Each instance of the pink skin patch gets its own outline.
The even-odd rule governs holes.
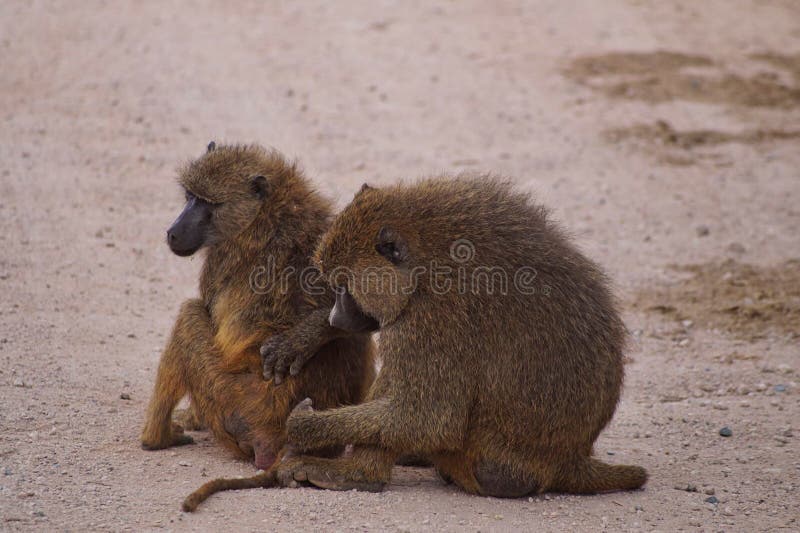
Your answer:
[[[265,444],[261,441],[257,441],[254,445],[255,465],[258,469],[265,470],[267,469],[275,463],[277,456],[274,450],[271,446]]]

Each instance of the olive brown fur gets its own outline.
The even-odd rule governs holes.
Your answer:
[[[298,401],[309,396],[329,408],[360,403],[374,378],[374,345],[367,334],[340,335],[331,330],[314,329],[315,339],[304,339],[315,355],[300,376],[290,376],[281,384],[263,378],[259,347],[264,339],[309,321],[324,323],[335,298],[327,285],[319,285],[314,293],[302,289],[299,276],[288,276],[286,283],[267,283],[255,290],[250,279],[258,267],[269,267],[276,274],[290,269],[298,273],[308,266],[314,247],[331,222],[332,206],[314,191],[295,163],[288,162],[279,153],[256,146],[216,146],[213,142],[206,153],[180,170],[180,183],[187,193],[187,207],[167,234],[170,246],[178,255],[191,255],[204,248],[205,257],[200,278],[200,297],[183,303],[159,365],[156,381],[141,437],[142,448],[153,450],[193,442],[173,419],[174,406],[187,394],[191,397],[191,409],[182,418],[191,428],[207,426],[217,440],[242,459],[254,459],[259,468],[269,468],[285,444],[285,419]]]
[[[392,465],[401,454],[415,453],[430,458],[443,478],[470,493],[503,498],[550,491],[581,494],[641,488],[648,476],[640,466],[610,465],[593,457],[593,444],[614,413],[621,394],[626,331],[602,270],[574,247],[543,208],[499,178],[480,176],[426,179],[414,184],[380,188],[364,187],[334,221],[315,253],[317,265],[339,291],[331,320],[339,313],[361,313],[379,324],[382,367],[365,404],[331,409],[302,401],[287,422],[290,447],[298,452],[346,444],[354,445],[352,455],[333,459],[301,455],[288,456],[276,466],[278,482],[284,485],[300,482],[331,489],[380,490],[390,479]],[[490,286],[482,271],[506,272],[507,290]],[[435,267],[448,273],[435,284],[418,272]],[[371,268],[391,273],[404,291],[386,287],[391,276],[368,276]],[[465,275],[467,291],[456,285]],[[442,290],[448,279],[452,282],[451,290]]]

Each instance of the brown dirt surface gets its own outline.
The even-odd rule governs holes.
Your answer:
[[[689,276],[663,286],[651,287],[638,293],[632,306],[645,311],[661,313],[682,323],[687,321],[712,329],[719,329],[743,339],[752,340],[764,338],[769,331],[787,334],[789,343],[800,339],[800,260],[789,260],[777,266],[763,267],[743,264],[731,259],[719,263],[673,266],[676,272],[689,274]]]
[[[604,133],[604,137],[611,145],[626,141],[639,146],[642,150],[655,156],[657,160],[670,164],[687,165],[694,164],[703,159],[715,159],[718,155],[711,149],[718,145],[731,143],[750,144],[750,145],[780,141],[794,141],[800,138],[800,131],[796,130],[790,131],[762,129],[755,129],[736,132],[727,132],[703,129],[682,131],[677,130],[665,120],[659,120],[652,124],[636,124],[626,127],[608,129]]]
[[[800,88],[797,77],[797,57],[772,53],[753,54],[737,61],[757,61],[790,73],[795,81],[791,84],[784,83],[777,72],[768,69],[749,76],[743,76],[729,71],[706,56],[660,51],[649,53],[620,52],[576,58],[564,71],[567,76],[610,97],[642,100],[653,103],[675,100],[760,107],[790,108],[800,106]]]
[[[84,2],[7,0],[0,7],[0,531],[216,531],[794,531],[798,530],[800,400],[797,313],[800,204],[800,4],[794,0],[524,1],[384,4],[365,0],[289,2]],[[234,460],[204,432],[192,432],[197,444],[153,453],[140,450],[138,439],[159,356],[181,301],[196,295],[199,261],[170,254],[163,233],[182,206],[175,170],[213,140],[269,144],[300,161],[321,192],[343,207],[363,182],[379,185],[445,171],[489,171],[509,177],[548,206],[585,252],[605,267],[614,281],[631,335],[625,389],[616,416],[597,442],[596,453],[609,462],[640,464],[651,473],[645,490],[593,496],[540,495],[511,501],[469,496],[441,483],[429,468],[396,467],[393,482],[380,494],[297,489],[245,491],[216,495],[191,516],[178,510],[183,497],[212,477],[253,474],[253,466]]]

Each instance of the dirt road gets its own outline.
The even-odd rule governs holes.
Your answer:
[[[389,531],[738,530],[800,529],[797,508],[800,477],[800,349],[800,9],[793,0],[450,2],[440,4],[372,2],[28,2],[9,0],[0,6],[0,530],[384,530]],[[211,477],[250,474],[253,467],[235,461],[200,432],[197,445],[159,452],[142,452],[137,441],[160,350],[182,299],[195,295],[199,261],[174,257],[164,243],[164,230],[182,205],[174,169],[214,140],[268,143],[299,159],[322,191],[343,205],[364,180],[377,185],[440,171],[487,170],[507,175],[548,204],[588,254],[604,265],[615,280],[632,336],[624,400],[595,450],[608,461],[645,465],[652,477],[644,491],[587,497],[553,495],[508,501],[468,496],[442,484],[426,469],[397,468],[394,483],[379,495],[311,490],[256,490],[215,496],[194,516],[178,511],[183,496]]]

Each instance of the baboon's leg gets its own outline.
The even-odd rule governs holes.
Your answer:
[[[474,494],[480,493],[479,486],[474,474],[474,461],[461,452],[435,454],[432,458],[438,475],[448,484],[453,483],[467,492]]]
[[[170,419],[172,411],[185,392],[191,395],[193,407],[201,421],[206,424],[219,442],[244,459],[254,457],[258,468],[268,468],[285,442],[285,421],[298,396],[299,384],[296,380],[289,380],[279,388],[252,372],[232,373],[230,361],[226,361],[214,342],[210,318],[201,300],[190,300],[183,305],[167,348],[162,356],[155,389],[142,438],[143,448],[158,449],[184,442],[189,436],[173,435]],[[309,447],[316,450],[323,448],[341,449],[345,443]]]
[[[297,482],[306,482],[318,487],[331,490],[356,490],[370,492],[379,492],[390,479],[392,467],[398,454],[385,449],[374,447],[355,447],[351,456],[334,459],[329,459],[305,455],[299,456],[288,456],[278,465],[278,478],[283,486],[296,486]]]
[[[207,429],[207,424],[201,420],[193,403],[191,404],[185,409],[181,409],[173,411],[173,421],[175,422],[187,430],[194,431],[201,431]]]
[[[476,462],[474,470],[474,476],[479,486],[479,491],[481,495],[505,498],[516,498],[540,491],[540,485],[531,472],[527,471],[522,464],[515,468],[503,463],[483,459]]]
[[[183,441],[172,435],[170,424],[171,413],[178,401],[187,392],[191,395],[193,407],[201,421],[206,423],[219,442],[244,459],[255,457],[258,468],[266,468],[272,464],[278,450],[284,445],[283,423],[296,398],[296,384],[293,380],[278,389],[254,373],[232,373],[228,371],[230,365],[215,344],[209,314],[200,300],[189,300],[182,307],[169,344],[162,357],[156,382],[156,386],[142,440],[145,449],[160,449]]]
[[[154,389],[147,412],[145,425],[141,437],[142,448],[152,450],[192,443],[191,437],[184,435],[176,424],[174,429],[171,417],[173,409],[188,391],[183,364],[183,354],[190,348],[192,335],[208,336],[208,333],[199,331],[203,326],[202,320],[198,322],[196,316],[198,307],[204,310],[201,300],[187,300],[181,308],[170,338],[160,360]]]
[[[234,409],[248,400],[252,404],[255,398],[247,393],[263,384],[258,376],[243,374],[232,374],[224,372],[222,355],[214,343],[210,318],[201,300],[195,299],[187,301],[182,305],[170,339],[161,359],[142,437],[142,447],[150,450],[191,443],[191,437],[183,434],[183,427],[172,422],[172,412],[182,397],[188,393],[192,396],[192,408],[200,421],[210,426],[217,439],[244,458],[251,456],[264,446],[270,447],[272,438],[262,438],[256,441],[252,434],[255,416],[246,417]]]
[[[434,455],[434,462],[437,472],[446,483],[453,483],[467,492],[487,496],[507,498],[516,498],[540,491],[540,485],[530,469],[523,464],[519,464],[516,468],[512,468],[507,464],[483,458],[477,460],[462,452],[442,453]]]

